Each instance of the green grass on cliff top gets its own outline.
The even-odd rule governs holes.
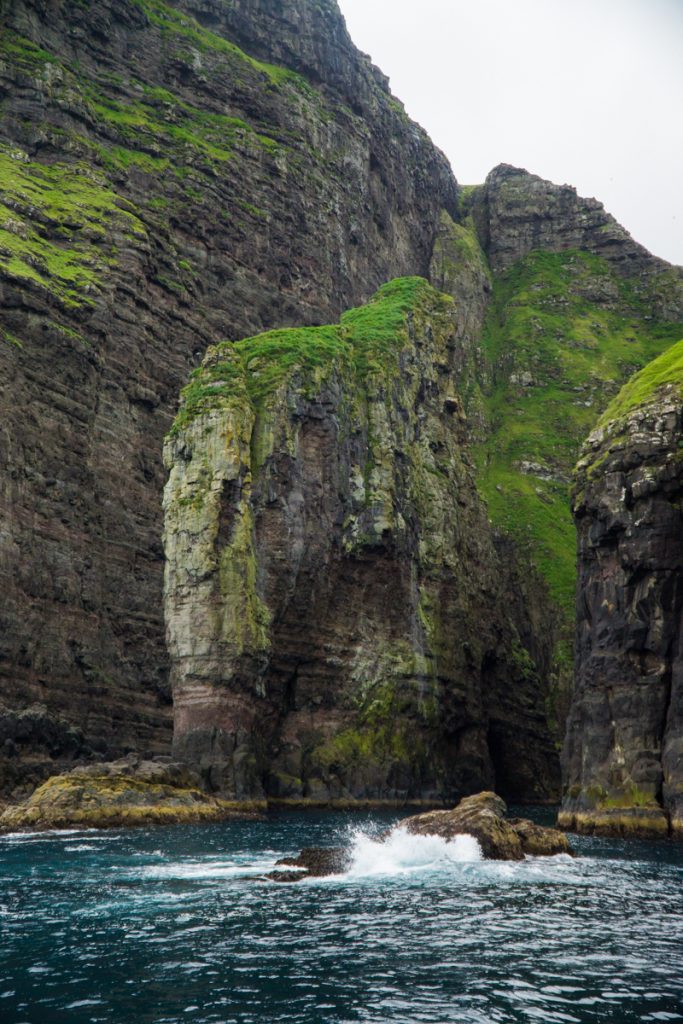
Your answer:
[[[115,193],[102,175],[85,166],[58,164],[47,165],[29,161],[25,153],[0,143],[0,270],[16,279],[32,281],[41,285],[68,306],[75,306],[88,301],[87,293],[101,280],[113,256],[108,254],[111,244],[110,232],[115,229],[120,236],[144,236],[145,230],[130,204]]]
[[[384,373],[396,364],[397,355],[405,343],[407,314],[426,301],[452,302],[445,296],[441,296],[422,277],[399,278],[382,286],[366,305],[344,313],[339,324],[304,328],[290,328],[271,331],[233,343],[225,342],[210,349],[203,364],[192,373],[189,384],[183,389],[181,406],[170,433],[177,434],[196,417],[231,400],[248,400],[255,406],[261,405],[292,373],[299,373],[305,380],[318,369],[339,362],[348,365],[361,382],[373,374]]]
[[[637,408],[648,404],[656,399],[663,388],[672,386],[679,396],[683,396],[683,340],[680,340],[629,380],[614,399],[610,402],[599,421],[599,426],[604,427],[612,421],[620,422]]]
[[[601,257],[579,252],[550,253],[534,252],[496,279],[483,340],[486,385],[479,397],[491,434],[476,450],[480,484],[494,524],[517,538],[546,578],[570,629],[573,617],[575,582],[575,535],[569,503],[570,482],[581,444],[623,382],[682,336],[683,324],[659,321],[653,317],[651,297],[644,287],[619,277]]]

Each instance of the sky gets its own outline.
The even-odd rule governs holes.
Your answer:
[[[556,182],[572,184],[582,196],[595,196],[638,241],[661,258],[683,265],[683,0],[338,0],[354,42],[389,76],[393,93],[403,101],[410,116],[420,123],[448,157],[460,184],[478,184],[498,163],[509,163]]]

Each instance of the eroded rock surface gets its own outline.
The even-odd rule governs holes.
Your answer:
[[[683,835],[683,534],[681,512],[683,489],[683,401],[681,395],[683,344],[678,344],[636,376],[622,391],[587,442],[578,468],[575,510],[579,542],[579,585],[577,611],[577,679],[564,756],[566,791],[559,820],[562,827],[580,831],[640,835]]]
[[[208,796],[201,790],[198,776],[186,766],[166,759],[162,761],[140,761],[136,759],[123,759],[117,762],[100,764],[76,769],[66,774],[49,778],[21,805],[8,807],[0,816],[0,829],[34,828],[39,829],[80,827],[101,828],[142,825],[210,822],[255,815],[261,808],[256,804],[240,806]]]
[[[0,173],[3,189],[0,224],[0,696],[18,713],[39,702],[56,721],[81,730],[84,750],[112,758],[132,748],[154,754],[171,748],[171,709],[162,615],[161,491],[163,487],[162,440],[173,418],[181,386],[210,343],[279,325],[326,322],[398,273],[427,273],[441,208],[455,212],[458,192],[447,162],[389,92],[385,78],[353,47],[336,4],[311,0],[275,4],[252,0],[188,3],[111,0],[83,3],[7,0],[2,6],[0,44]],[[52,772],[41,730],[34,730],[35,744],[23,741],[0,756],[0,792]]]
[[[184,403],[165,447],[169,478],[165,493],[166,613],[173,682],[176,755],[198,766],[211,789],[238,797],[267,794],[272,798],[444,800],[494,783],[517,798],[551,798],[558,775],[543,709],[544,679],[522,641],[505,588],[509,572],[500,561],[473,479],[457,387],[463,329],[456,303],[417,278],[392,281],[366,306],[346,313],[338,326],[275,332],[211,350],[184,394]],[[526,585],[530,605],[541,605],[543,592]]]

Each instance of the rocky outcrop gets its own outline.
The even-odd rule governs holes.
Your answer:
[[[161,761],[141,761],[129,758],[117,762],[81,767],[66,774],[49,778],[22,804],[7,808],[0,816],[0,830],[21,829],[53,829],[79,827],[96,828],[166,824],[205,823],[256,815],[261,808],[257,803],[239,805],[208,796],[201,790],[198,777],[184,765],[165,759]]]
[[[683,346],[680,342],[648,366],[621,391],[587,441],[578,468],[575,501],[579,556],[576,686],[565,745],[565,795],[559,821],[564,828],[590,832],[633,835],[683,835],[683,534],[681,530],[681,501],[683,494]]]
[[[525,855],[552,855],[572,852],[565,836],[557,830],[537,825],[525,819],[506,819],[507,808],[505,802],[493,792],[482,792],[463,799],[454,809],[432,811],[401,820],[393,827],[392,831],[403,829],[414,835],[436,835],[449,841],[459,835],[470,835],[476,838],[485,859],[508,860],[523,860]]]
[[[190,383],[164,452],[170,476],[165,492],[166,620],[172,667],[176,755],[198,766],[211,789],[239,798],[267,794],[270,798],[444,800],[496,783],[504,792],[526,799],[551,798],[557,774],[543,707],[544,682],[512,619],[501,567],[469,464],[461,400],[457,390],[461,340],[460,314],[454,302],[417,277],[385,285],[368,305],[348,312],[337,326],[274,332],[213,348]],[[545,593],[528,585],[529,602],[541,607]]]
[[[165,752],[171,743],[171,707],[162,617],[161,451],[181,386],[210,343],[279,325],[327,322],[399,273],[427,273],[441,209],[456,210],[458,190],[446,161],[388,91],[385,80],[351,44],[336,4],[310,0],[173,3],[121,0],[79,5],[58,0],[5,0],[0,37],[0,173],[3,185],[0,228],[0,696],[17,714],[38,703],[48,715],[82,731],[83,751],[111,757],[131,749]],[[28,741],[0,754],[0,790],[12,791],[25,772],[35,780],[51,770],[36,731],[33,754]]]
[[[570,185],[557,185],[513,166],[502,164],[490,172],[483,186],[475,190],[469,201],[482,245],[495,272],[501,273],[536,249],[554,253],[569,250],[579,250],[603,257],[623,276],[656,279],[659,292],[658,314],[665,319],[680,319],[683,303],[683,270],[653,256],[633,239],[597,199],[580,197]]]
[[[514,541],[517,562],[526,555],[543,573],[557,608],[556,627],[557,646],[550,671],[552,679],[551,718],[561,741],[572,691],[576,572],[576,534],[570,511],[572,473],[584,441],[609,402],[629,378],[683,335],[683,293],[681,269],[669,266],[637,245],[596,200],[580,198],[569,186],[559,186],[512,167],[496,167],[483,186],[464,192],[463,208],[470,213],[492,266],[491,294],[480,342],[472,350],[481,354],[465,402],[469,423],[474,426],[479,483],[495,527]]]
[[[574,855],[565,834],[555,829],[543,827],[525,819],[506,819],[506,803],[494,793],[485,791],[465,798],[454,809],[425,812],[399,821],[381,837],[380,841],[386,841],[403,832],[423,836],[437,836],[448,841],[463,835],[474,836],[485,859],[515,861],[524,860],[525,856],[550,856],[559,854]],[[297,882],[308,877],[321,877],[345,872],[353,862],[352,850],[345,848],[309,848],[301,851],[298,856],[281,858],[277,863],[277,869],[266,877],[278,882]]]

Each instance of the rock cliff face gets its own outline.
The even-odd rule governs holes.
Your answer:
[[[463,206],[470,211],[493,268],[490,300],[479,345],[480,357],[465,397],[468,419],[475,432],[478,479],[495,526],[514,539],[519,554],[526,555],[544,574],[557,607],[559,641],[553,668],[553,715],[561,734],[570,696],[572,678],[576,571],[576,539],[569,498],[573,470],[583,441],[625,381],[683,335],[683,291],[681,269],[664,264],[635,243],[595,200],[578,197],[574,189],[550,183],[513,167],[501,166],[491,173],[484,184],[465,195]]]
[[[579,579],[577,615],[577,680],[564,757],[566,793],[559,822],[565,827],[591,832],[660,835],[670,831],[683,838],[683,535],[681,513],[683,490],[683,341],[666,352],[632,380],[610,406],[586,444],[578,469],[575,509],[579,540]]]
[[[51,0],[2,0],[0,44],[0,363],[0,698],[8,707],[1,714],[0,789],[45,776],[50,764],[93,752],[164,751],[170,744],[170,698],[162,622],[161,451],[181,386],[210,343],[279,325],[328,322],[396,274],[427,273],[442,208],[455,213],[457,186],[443,157],[388,92],[385,79],[352,47],[336,4],[308,0],[279,5],[251,0],[176,4],[153,0],[101,0],[76,4]]]
[[[623,276],[666,276],[659,283],[661,291],[659,312],[664,318],[677,319],[683,304],[683,271],[655,257],[633,240],[629,234],[604,208],[603,204],[593,198],[580,197],[572,186],[556,184],[504,163],[493,170],[482,187],[475,189],[470,201],[482,244],[494,272],[501,273],[533,251],[559,252],[567,250],[580,250],[603,257]],[[673,302],[673,314],[668,316],[669,304]]]
[[[328,801],[336,799],[446,800],[491,784],[519,799],[551,798],[558,774],[545,720],[543,669],[522,643],[534,607],[540,615],[544,592],[527,587],[528,603],[516,623],[506,598],[506,580],[472,476],[458,384],[466,322],[453,301],[416,277],[385,285],[368,305],[348,312],[337,326],[273,332],[211,349],[191,381],[165,450],[169,476],[165,494],[166,612],[174,694],[176,755],[198,765],[211,788],[235,797],[261,796]],[[551,629],[539,644],[547,662]]]

